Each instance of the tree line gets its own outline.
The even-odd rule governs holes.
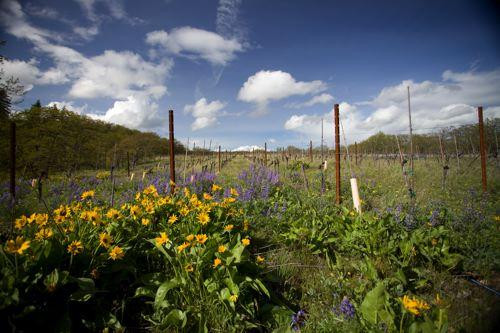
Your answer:
[[[6,175],[9,166],[10,122],[15,122],[17,131],[16,167],[21,177],[35,178],[55,172],[65,172],[70,174],[83,169],[109,169],[113,164],[120,167],[132,166],[140,162],[152,159],[157,156],[166,156],[169,152],[169,140],[154,133],[140,131],[94,119],[84,115],[80,115],[68,110],[42,106],[38,102],[26,110],[0,117],[0,148],[1,156],[8,157],[0,159],[0,170],[4,170]],[[175,139],[174,146],[174,152],[180,154],[185,152],[185,147]]]

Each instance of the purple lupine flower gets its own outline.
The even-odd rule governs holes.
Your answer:
[[[339,306],[334,308],[333,310],[337,315],[342,316],[346,319],[350,319],[354,318],[355,314],[355,308],[354,306],[349,300],[346,296],[344,296]]]
[[[299,329],[304,326],[306,322],[307,312],[306,314],[305,310],[300,309],[297,313],[292,314],[291,319],[291,328],[295,331],[301,330]]]

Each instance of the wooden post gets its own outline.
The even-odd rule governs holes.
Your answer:
[[[264,164],[266,168],[267,166],[267,142],[265,142],[264,151]]]
[[[16,193],[15,189],[16,175],[16,125],[14,121],[11,122],[10,139],[10,192],[12,203],[13,204],[15,200]]]
[[[170,170],[170,191],[172,195],[174,193],[175,185],[175,162],[174,141],[174,123],[173,110],[169,110],[169,144]]]
[[[309,151],[309,155],[310,161],[312,164],[313,160],[312,147],[312,140],[310,140]]]
[[[459,155],[457,142],[455,134],[453,135],[455,147],[456,152],[457,164],[457,169],[459,172],[460,168],[460,160]]]
[[[116,165],[116,144],[115,142],[114,148],[113,159],[111,167],[111,181],[112,185],[111,198],[111,207],[113,207],[114,203],[114,194],[115,182],[114,173]]]
[[[340,185],[341,187],[340,178],[340,144],[339,121],[339,104],[334,104],[334,115],[335,137],[335,164],[336,186],[336,203],[339,204],[341,203],[341,191]]]
[[[482,106],[479,106],[478,109],[479,130],[480,148],[481,161],[482,181],[482,186],[483,192],[487,192],[487,184],[486,163],[486,157],[485,146],[484,133],[483,114],[483,110]]]
[[[354,152],[355,156],[355,164],[357,167],[358,163],[358,158],[357,147],[357,143],[356,141],[354,146],[355,150],[355,154]]]
[[[127,150],[127,177],[130,177],[130,162],[129,157],[129,153]]]
[[[220,174],[221,168],[221,147],[219,144],[218,151],[218,171]]]

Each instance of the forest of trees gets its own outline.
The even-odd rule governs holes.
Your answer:
[[[22,177],[39,177],[42,173],[65,172],[69,174],[81,169],[98,168],[110,168],[115,157],[117,166],[126,167],[127,159],[127,152],[130,165],[161,155],[166,156],[169,152],[168,139],[162,138],[154,133],[147,133],[93,119],[64,109],[60,110],[55,107],[44,107],[38,102],[29,109],[0,118],[0,156],[9,157],[10,121],[15,121],[17,129],[17,148],[16,165]],[[9,158],[1,158],[0,163],[0,170],[7,173]],[[175,153],[183,153],[185,149],[181,142],[175,141]]]

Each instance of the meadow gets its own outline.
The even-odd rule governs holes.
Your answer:
[[[415,159],[414,195],[409,195],[398,159],[380,155],[367,155],[342,161],[342,205],[336,205],[333,160],[329,155],[326,171],[319,168],[321,161],[318,156],[291,155],[285,160],[283,153],[224,153],[220,173],[215,153],[194,156],[176,155],[176,185],[169,183],[168,161],[165,157],[143,162],[128,173],[124,168],[115,170],[112,179],[109,170],[82,170],[68,178],[66,174],[54,174],[40,186],[32,179],[18,180],[18,196],[13,218],[8,199],[8,184],[4,183],[0,214],[2,222],[0,321],[5,328],[26,331],[41,327],[56,331],[176,331],[225,332],[233,331],[276,332],[489,332],[497,325],[499,249],[498,161],[491,157],[488,162],[488,193],[482,193],[479,160],[463,155],[461,169],[451,163],[444,188],[442,180],[442,164],[435,155]],[[362,213],[353,210],[349,184],[351,173],[359,179]],[[490,292],[473,281],[494,288]],[[10,221],[14,221],[13,233],[9,233]]]

